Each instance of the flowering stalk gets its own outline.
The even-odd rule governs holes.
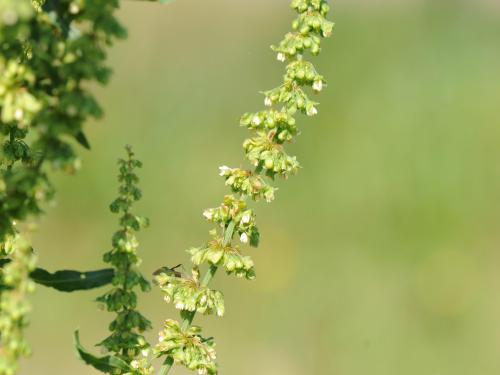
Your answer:
[[[293,0],[291,6],[298,14],[292,25],[293,30],[276,46],[272,47],[279,61],[287,63],[283,84],[264,93],[266,110],[243,115],[240,124],[254,133],[252,137],[244,141],[243,146],[248,160],[255,169],[249,170],[224,166],[220,168],[220,175],[225,179],[225,183],[233,192],[225,197],[220,207],[204,210],[203,216],[217,227],[210,232],[212,239],[201,247],[188,250],[193,264],[192,276],[185,276],[166,270],[156,275],[156,282],[164,292],[166,301],[174,303],[176,308],[181,310],[182,323],[171,320],[166,321],[154,351],[157,357],[166,357],[158,375],[166,375],[175,363],[202,374],[217,374],[216,357],[213,339],[203,339],[200,327],[191,325],[196,313],[224,315],[223,293],[209,288],[209,284],[220,267],[228,274],[251,279],[255,278],[254,264],[250,257],[245,255],[233,239],[237,237],[240,243],[258,247],[260,237],[254,212],[247,204],[248,200],[272,202],[276,189],[269,184],[266,178],[273,180],[277,176],[286,178],[297,173],[300,166],[296,158],[287,154],[283,145],[292,141],[299,133],[295,118],[298,112],[312,117],[318,113],[316,102],[310,99],[304,89],[309,88],[316,93],[321,92],[325,84],[323,76],[318,73],[312,63],[303,58],[306,51],[317,56],[320,52],[321,37],[330,37],[334,24],[325,18],[330,9],[326,0]],[[209,266],[208,272],[201,282],[199,267],[205,263]]]
[[[13,375],[17,372],[18,366],[18,359],[23,356],[26,356],[31,352],[24,336],[24,329],[27,324],[27,315],[30,309],[30,305],[26,296],[34,291],[34,284],[29,278],[29,273],[34,269],[35,257],[30,246],[18,235],[13,235],[1,246],[0,251],[4,255],[10,256],[10,262],[0,269],[0,278],[2,282],[2,290],[0,296],[0,375]]]
[[[134,158],[134,154],[130,146],[126,146],[127,158],[119,160],[119,180],[121,184],[119,191],[119,197],[109,206],[112,212],[120,215],[120,229],[114,235],[112,239],[112,249],[104,255],[104,261],[114,267],[113,289],[97,299],[97,301],[103,303],[108,311],[117,313],[116,317],[109,326],[111,334],[98,345],[104,347],[106,351],[121,359],[133,368],[145,370],[140,374],[147,374],[147,367],[143,369],[144,358],[148,357],[149,347],[142,333],[151,327],[151,322],[136,310],[137,302],[137,296],[135,290],[139,287],[143,292],[150,291],[150,284],[137,269],[141,261],[137,254],[139,244],[136,237],[135,233],[149,224],[147,219],[136,215],[131,212],[134,203],[141,199],[142,194],[137,185],[139,180],[134,170],[141,167],[142,163]],[[113,371],[113,375],[125,373]]]

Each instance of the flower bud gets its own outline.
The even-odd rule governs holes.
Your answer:
[[[319,81],[315,81],[313,85],[313,89],[318,92],[322,91],[323,85],[323,83],[320,79]]]

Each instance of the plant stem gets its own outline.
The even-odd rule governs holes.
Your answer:
[[[202,280],[201,287],[207,287],[211,281],[214,277],[219,267],[212,264]],[[234,232],[235,226],[235,222],[231,221],[228,225],[224,232],[224,238],[223,245],[224,247],[229,245],[232,239]],[[158,375],[167,375],[173,366],[174,362],[172,357],[168,356],[163,363],[163,364],[158,373]],[[182,330],[186,330],[191,325],[194,318],[196,314],[196,310],[188,313],[184,319],[181,326]]]

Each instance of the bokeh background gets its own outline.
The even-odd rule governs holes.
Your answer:
[[[282,184],[275,204],[257,206],[263,245],[252,253],[257,264],[258,278],[252,283],[219,275],[215,283],[226,295],[227,317],[198,319],[208,335],[216,335],[221,374],[242,375],[495,375],[500,373],[500,229],[500,4],[495,0],[413,0],[335,0],[336,29],[333,39],[326,42],[317,66],[330,82],[321,99],[320,115],[315,119],[301,118],[303,134],[291,149],[305,167],[297,177]],[[286,0],[179,0],[167,6],[124,0],[120,17],[131,33],[129,39],[116,45],[109,55],[116,72],[109,87],[95,89],[105,109],[106,118],[87,125],[93,151],[83,152],[83,170],[74,177],[55,175],[59,196],[34,237],[40,264],[51,270],[65,268],[96,269],[102,267],[101,254],[108,249],[117,220],[106,208],[115,195],[116,162],[125,143],[132,143],[143,162],[142,184],[145,197],[137,210],[151,219],[152,227],[141,234],[144,272],[149,275],[160,266],[187,262],[186,248],[204,243],[209,227],[200,215],[203,208],[216,206],[227,191],[217,174],[219,165],[239,166],[244,159],[240,145],[248,133],[237,126],[241,113],[261,109],[263,98],[257,92],[278,85],[283,69],[267,46],[280,40],[292,18]],[[72,332],[80,327],[83,343],[89,348],[104,337],[112,315],[98,310],[93,300],[102,290],[68,295],[39,287],[34,297],[29,338],[35,348],[32,360],[24,362],[21,374],[81,375],[98,373],[78,362],[72,346]],[[156,332],[165,318],[178,316],[155,289],[140,301]],[[177,367],[173,374],[186,374]]]

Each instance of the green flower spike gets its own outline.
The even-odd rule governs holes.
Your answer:
[[[113,289],[96,299],[107,311],[116,313],[116,317],[109,325],[110,335],[98,344],[109,354],[105,357],[98,358],[86,352],[77,340],[77,347],[80,357],[88,364],[105,373],[116,375],[147,375],[152,373],[153,369],[149,361],[150,347],[142,333],[151,328],[151,322],[137,310],[137,289],[146,292],[150,290],[150,284],[138,270],[141,261],[138,255],[139,242],[136,237],[136,233],[148,225],[148,220],[132,213],[133,204],[141,199],[142,194],[137,185],[139,181],[136,171],[143,164],[135,156],[130,146],[126,146],[127,158],[119,160],[119,196],[110,204],[110,210],[119,216],[120,229],[112,236],[112,249],[104,254],[104,261],[114,267]]]
[[[165,322],[164,328],[159,334],[159,343],[155,350],[156,357],[168,356],[172,357],[175,363],[182,365],[191,370],[196,371],[201,375],[212,375],[217,373],[215,362],[216,357],[215,346],[212,338],[204,339],[201,335],[201,328],[196,326],[192,326],[184,330],[177,321],[171,320]]]
[[[177,309],[193,312],[194,311],[204,314],[211,314],[215,313],[218,316],[224,316],[224,304],[222,292],[217,291],[201,286],[200,273],[198,268],[193,268],[191,278],[178,277],[173,272],[162,272],[155,276],[155,282],[165,294],[165,300],[167,303],[172,302]]]
[[[300,165],[296,158],[285,151],[286,144],[292,142],[300,134],[295,117],[299,112],[310,117],[318,114],[318,104],[307,95],[310,90],[314,95],[322,91],[326,83],[325,79],[304,56],[307,52],[317,56],[320,52],[322,38],[330,36],[334,25],[325,18],[330,8],[325,0],[292,0],[291,7],[299,14],[292,25],[292,29],[278,45],[272,47],[280,62],[287,62],[282,85],[264,92],[264,110],[244,114],[239,123],[254,134],[242,143],[246,158],[254,170],[221,166],[220,173],[233,194],[225,196],[221,206],[204,210],[203,216],[217,227],[209,232],[213,238],[205,246],[188,249],[193,265],[193,279],[186,279],[167,272],[157,277],[157,282],[165,293],[167,302],[172,302],[181,310],[182,324],[168,320],[155,351],[160,356],[166,356],[158,375],[166,375],[176,363],[201,373],[216,373],[216,367],[211,356],[194,343],[193,336],[198,338],[199,328],[191,326],[196,312],[207,312],[208,285],[220,267],[228,274],[251,279],[255,278],[254,262],[233,242],[236,235],[241,244],[257,247],[260,237],[254,210],[248,206],[247,200],[270,202],[274,200],[276,189],[266,181],[266,176],[272,180],[277,177],[287,178],[299,172]],[[208,264],[208,271],[200,283],[199,267]],[[204,342],[199,338],[197,344]]]

